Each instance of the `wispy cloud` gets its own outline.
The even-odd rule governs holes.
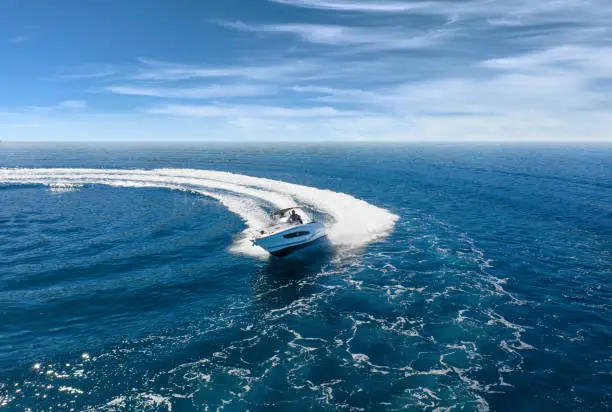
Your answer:
[[[392,13],[403,12],[432,7],[433,2],[406,2],[386,1],[382,2],[364,1],[324,0],[269,0],[276,3],[307,8],[342,11],[361,12]]]
[[[273,106],[253,105],[165,105],[146,110],[147,113],[192,117],[252,118],[328,118],[360,116],[364,112],[340,110],[328,106],[318,107],[307,107],[293,108]]]
[[[561,47],[538,52],[479,62],[476,66],[488,70],[477,76],[453,77],[395,85],[388,88],[370,90],[317,87],[294,87],[294,91],[310,95],[311,100],[335,103],[356,103],[367,106],[384,108],[399,114],[456,113],[491,114],[503,116],[509,113],[545,113],[552,115],[573,110],[586,110],[604,112],[612,111],[612,99],[608,98],[609,91],[597,84],[597,80],[612,79],[612,50]]]
[[[88,103],[86,101],[80,100],[67,100],[61,102],[56,106],[57,108],[75,110],[82,110],[88,107]]]
[[[0,126],[22,129],[28,129],[43,128],[47,126],[47,124],[37,123],[0,123]]]
[[[517,27],[524,26],[526,23],[519,18],[500,17],[502,18],[487,18],[486,21],[490,26],[499,27]]]
[[[95,79],[108,77],[117,74],[119,70],[115,65],[109,64],[84,64],[74,67],[65,67],[58,70],[60,73],[57,77],[61,79],[72,79],[76,80],[85,79]]]
[[[487,60],[482,62],[481,66],[486,68],[510,71],[517,73],[532,73],[547,74],[547,73],[573,70],[575,74],[585,78],[612,78],[612,47],[557,46],[548,49],[526,53],[521,55]]]
[[[75,123],[76,116],[86,116],[88,105],[86,101],[80,100],[66,100],[51,105],[43,106],[14,107],[9,111],[2,111],[0,108],[0,135],[4,138],[13,138],[20,136],[37,140],[44,139],[46,135],[40,135],[38,129],[47,129],[51,127],[62,127],[63,125]],[[64,139],[70,139],[70,136],[63,136]],[[29,134],[30,129],[33,134]],[[56,137],[63,138],[60,135]]]
[[[257,21],[232,22],[212,20],[216,27],[201,23],[203,33],[215,33],[214,58],[206,53],[183,56],[190,64],[141,58],[130,64],[89,64],[56,70],[54,79],[81,80],[68,86],[86,85],[84,91],[101,93],[94,97],[121,109],[121,125],[139,134],[159,133],[201,136],[202,129],[217,137],[287,138],[304,140],[313,138],[334,139],[494,140],[499,139],[609,139],[612,128],[612,8],[607,0],[561,0],[547,1],[505,0],[397,0],[266,0],[276,7],[262,8]],[[95,119],[96,111],[81,100],[69,100],[53,105],[22,108],[0,116],[11,124],[46,123],[54,119]],[[100,133],[106,133],[106,121],[99,120]],[[170,55],[162,49],[152,57]],[[293,13],[266,13],[269,9]],[[232,30],[219,30],[220,25]]]
[[[7,42],[13,44],[23,43],[27,41],[29,39],[25,36],[16,36],[8,39]]]
[[[178,84],[187,82],[207,85],[211,82],[219,82],[243,85],[247,84],[260,85],[273,88],[291,86],[313,82],[339,82],[343,83],[360,82],[365,78],[372,84],[405,78],[407,73],[397,70],[398,67],[408,63],[404,57],[388,56],[384,59],[364,59],[357,56],[353,60],[350,56],[336,57],[313,53],[303,58],[283,55],[270,57],[256,65],[237,63],[233,65],[213,66],[209,64],[186,64],[156,61],[148,59],[138,59],[143,64],[137,70],[136,74],[125,74],[123,78],[129,86],[162,82],[166,85]],[[413,68],[414,73],[427,66],[424,65]]]
[[[65,100],[52,105],[42,106],[30,106],[17,111],[17,113],[24,114],[47,114],[54,113],[71,112],[75,112],[82,111],[88,108],[88,103],[83,100]]]
[[[580,31],[584,41],[609,41],[612,16],[612,8],[607,0],[565,0],[543,1],[507,0],[470,0],[454,1],[438,0],[407,2],[393,1],[321,0],[268,0],[268,1],[295,7],[316,9],[327,11],[332,15],[339,16],[351,11],[357,15],[367,15],[369,24],[386,26],[391,22],[404,21],[410,25],[419,24],[429,17],[434,21],[439,23],[441,19],[446,21],[445,26],[458,28],[467,33],[473,32],[481,34],[488,29],[494,30],[506,28],[537,28],[538,32],[530,33],[533,41],[545,40],[548,31],[556,35],[566,33],[564,37],[572,44],[580,40],[573,38],[572,33]],[[590,30],[592,35],[585,39],[584,37]],[[601,29],[594,32],[594,28]]]
[[[144,65],[134,77],[132,78],[136,80],[150,80],[173,81],[189,79],[228,78],[245,78],[253,80],[270,80],[279,81],[288,76],[295,76],[312,70],[312,64],[308,62],[295,61],[289,61],[278,65],[278,61],[274,61],[267,65],[263,64],[259,65],[217,66],[207,65],[189,65],[176,63],[164,62],[148,59],[141,59],[138,60]]]
[[[341,46],[369,46],[368,50],[417,49],[425,48],[434,44],[441,39],[450,35],[453,30],[445,29],[438,29],[425,34],[411,35],[407,28],[397,27],[378,28],[374,27],[354,27],[334,25],[310,24],[285,24],[249,25],[241,22],[227,23],[220,23],[226,27],[244,31],[277,33],[294,35],[304,41],[317,44]]]
[[[187,88],[177,87],[173,88],[167,87],[144,87],[124,85],[116,85],[105,88],[104,90],[111,93],[124,95],[143,96],[163,98],[202,99],[258,96],[271,94],[275,93],[276,88],[254,85],[211,85],[203,87],[195,87]]]
[[[527,19],[538,17],[547,21],[564,19],[574,21],[582,15],[587,14],[594,16],[610,15],[611,11],[606,0],[592,0],[588,1],[580,0],[535,1],[513,0],[496,1],[486,0],[470,0],[449,2],[444,0],[438,0],[407,2],[397,1],[367,1],[345,0],[267,0],[271,2],[296,7],[345,12],[377,13],[394,14],[398,13],[415,14],[420,14],[469,17],[485,19],[489,18],[494,20],[504,17],[518,18],[523,17]]]

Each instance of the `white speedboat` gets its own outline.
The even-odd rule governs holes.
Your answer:
[[[299,249],[309,245],[318,239],[327,235],[327,230],[323,223],[315,220],[314,213],[310,217],[302,207],[297,206],[276,211],[270,215],[274,222],[270,227],[260,230],[252,241],[253,244],[263,248],[271,254],[278,257],[282,257]],[[292,217],[293,213],[299,217]]]

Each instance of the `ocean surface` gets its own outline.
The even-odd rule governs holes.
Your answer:
[[[271,411],[495,410],[516,411],[612,410],[612,146],[379,145],[163,144],[0,144],[0,409],[8,411]],[[251,232],[268,223],[267,212],[295,203],[313,206],[330,227],[329,240],[281,259],[271,258],[248,242]]]

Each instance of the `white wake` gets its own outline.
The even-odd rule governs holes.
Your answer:
[[[105,185],[119,187],[150,187],[189,191],[216,199],[230,211],[240,216],[248,227],[232,247],[232,251],[254,255],[266,255],[263,250],[250,244],[248,237],[250,232],[266,226],[270,224],[269,213],[272,209],[290,207],[296,204],[306,204],[325,214],[330,223],[329,240],[336,245],[360,246],[390,234],[398,217],[386,210],[375,206],[347,194],[268,179],[217,171],[186,169],[129,170],[117,169],[18,169],[0,168],[0,184],[38,184],[53,187],[79,187],[83,185]]]

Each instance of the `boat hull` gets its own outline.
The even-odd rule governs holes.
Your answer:
[[[319,239],[327,235],[327,230],[320,222],[312,222],[306,224],[290,226],[276,232],[259,237],[253,241],[253,244],[263,248],[273,256],[282,257],[307,246]]]
[[[276,257],[284,257],[296,251],[309,246],[325,237],[327,235],[323,235],[323,236],[305,243],[304,243],[297,245],[288,247],[277,251],[272,252],[268,252],[272,255]]]

